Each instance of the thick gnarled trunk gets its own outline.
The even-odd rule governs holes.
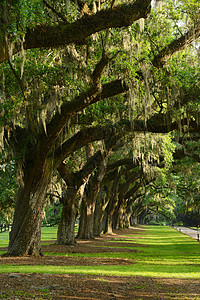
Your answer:
[[[24,185],[19,188],[18,196],[17,198],[14,217],[12,228],[10,234],[9,245],[8,249],[7,256],[18,256],[29,255],[38,256],[42,254],[41,249],[40,243],[41,233],[41,216],[45,202],[46,194],[46,189],[48,185],[50,179],[51,173],[51,162],[47,159],[44,164],[38,165],[34,167],[33,165],[25,164],[24,173],[24,179],[23,183]]]

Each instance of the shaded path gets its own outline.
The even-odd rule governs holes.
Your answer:
[[[200,240],[200,230],[197,230],[186,227],[178,226],[179,227],[175,227],[173,228],[179,231],[179,232],[183,232],[182,233],[187,235],[194,239],[199,240]]]

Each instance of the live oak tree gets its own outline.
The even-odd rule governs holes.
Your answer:
[[[23,103],[17,108],[24,111],[26,117],[15,116],[15,124],[11,125],[12,118],[4,123],[4,138],[9,139],[10,144],[18,157],[18,163],[21,173],[21,177],[12,230],[10,236],[9,246],[7,255],[22,255],[26,254],[41,255],[40,244],[40,226],[41,214],[44,204],[46,189],[51,177],[52,171],[57,168],[64,158],[87,142],[88,132],[82,133],[81,139],[74,144],[70,141],[63,143],[63,148],[57,141],[63,129],[68,123],[72,116],[86,107],[102,99],[122,93],[128,89],[119,79],[103,85],[99,82],[103,70],[110,60],[103,55],[91,74],[91,83],[85,86],[85,91],[78,90],[77,96],[70,95],[70,102],[56,103],[56,97],[61,91],[61,86],[65,86],[66,82],[57,80],[53,83],[52,78],[43,78],[43,82],[39,80],[44,73],[44,68],[41,68],[39,74],[28,74],[26,78],[22,78],[23,67],[19,76],[17,66],[12,61],[12,55],[21,50],[22,58],[26,49],[46,47],[56,47],[62,45],[81,43],[92,34],[104,29],[128,26],[141,17],[147,17],[150,9],[150,1],[136,1],[135,3],[126,5],[122,4],[114,8],[103,9],[99,13],[81,17],[71,23],[64,21],[61,25],[57,23],[52,25],[42,24],[27,28],[23,25],[23,20],[19,20],[16,12],[20,11],[19,3],[15,6],[10,2],[6,1],[1,4],[1,21],[3,25],[1,35],[1,48],[0,53],[1,61],[7,59],[14,78],[10,79],[17,81],[19,85],[20,99]],[[4,82],[3,98],[9,98],[11,93]],[[34,63],[38,64],[37,50],[35,60],[30,51],[32,67]],[[12,31],[12,23],[19,32],[17,38]],[[48,91],[44,84],[53,84],[53,89]],[[43,18],[49,20],[46,8],[44,8]],[[55,65],[59,65],[59,55],[56,60]],[[35,112],[34,104],[40,110]],[[45,107],[45,103],[50,103],[50,107]],[[46,62],[50,53],[46,53]],[[41,55],[41,60],[44,60],[45,55]],[[36,85],[36,89],[32,89],[32,85]],[[36,102],[40,103],[41,110]],[[45,117],[45,109],[48,109]],[[13,13],[9,14],[10,8]]]
[[[81,129],[70,124],[74,116],[93,104],[100,103],[105,99],[130,91],[128,115],[130,123],[121,127],[127,131],[126,126],[134,131],[145,131],[165,133],[179,128],[199,131],[199,126],[194,115],[194,106],[188,116],[181,110],[182,106],[190,104],[192,95],[198,95],[198,88],[190,90],[185,83],[186,90],[179,94],[180,84],[175,81],[176,75],[176,56],[171,69],[162,68],[170,56],[183,49],[194,41],[199,35],[198,19],[194,14],[190,16],[190,23],[187,27],[187,33],[180,41],[180,33],[174,34],[174,26],[169,39],[158,45],[154,39],[156,30],[150,31],[158,12],[151,16],[149,25],[142,34],[143,21],[140,22],[140,31],[136,21],[149,15],[151,6],[151,0],[135,0],[137,1],[119,3],[109,2],[101,5],[98,12],[92,11],[90,6],[85,6],[83,1],[77,1],[78,7],[71,1],[70,8],[64,7],[62,1],[58,1],[55,6],[51,1],[31,2],[31,10],[19,1],[3,1],[0,6],[1,33],[0,38],[0,60],[2,64],[1,76],[2,80],[1,111],[1,131],[3,139],[8,141],[18,165],[20,184],[15,210],[14,218],[7,255],[41,255],[40,238],[40,226],[42,210],[44,206],[46,190],[51,178],[52,172],[59,167],[70,154],[91,142],[104,139],[113,134],[115,127],[109,125],[88,127]],[[127,38],[123,39],[125,52],[118,53],[118,42],[123,35]],[[158,18],[158,26],[162,25],[166,15],[166,10],[162,16]],[[127,98],[122,97],[123,107],[127,107]],[[127,116],[123,111],[118,109],[120,118]],[[135,32],[139,33],[140,40],[135,40]],[[107,41],[114,46],[107,50]],[[179,114],[178,123],[174,110]],[[162,69],[157,71],[154,67]],[[147,32],[148,38],[144,38]],[[171,93],[175,90],[176,94]]]
[[[104,151],[102,150],[103,157],[102,157],[101,161],[92,173],[88,179],[88,181],[85,186],[84,192],[81,204],[79,223],[79,227],[78,231],[77,238],[82,239],[89,239],[94,238],[94,214],[96,202],[100,190],[102,179],[103,179],[106,172],[107,163],[110,151],[106,149]]]
[[[105,159],[105,155],[103,150],[98,150],[94,155],[92,144],[90,143],[86,145],[86,153],[90,152],[87,156],[87,161],[81,170],[74,172],[70,166],[66,164],[62,163],[58,168],[58,170],[62,178],[65,182],[67,186],[65,194],[63,198],[63,204],[62,213],[58,229],[57,236],[57,244],[75,244],[75,224],[76,218],[78,213],[81,200],[82,200],[85,186],[91,174],[97,167],[103,163]],[[79,229],[85,227],[83,226],[79,226]],[[83,202],[82,204],[82,210],[83,208]]]
[[[169,170],[172,163],[172,155],[174,147],[169,136],[159,136],[159,134],[154,135],[146,133],[145,135],[141,134],[134,135],[135,144],[126,143],[126,148],[130,150],[131,148],[131,152],[132,159],[130,156],[130,152],[128,157],[120,160],[110,165],[109,168],[114,167],[113,176],[109,173],[105,176],[105,181],[112,181],[112,184],[110,194],[110,201],[108,201],[104,218],[105,224],[104,233],[112,233],[112,230],[118,228],[122,228],[130,224],[130,220],[131,215],[130,210],[132,203],[134,203],[138,193],[141,193],[141,190],[146,189],[146,185],[157,178],[164,177]],[[143,195],[144,203],[147,207],[147,203],[145,203],[145,195]]]
[[[168,166],[169,168],[167,172],[163,172],[161,168],[161,176],[157,176],[154,181],[146,185],[145,189],[145,193],[143,196],[143,202],[138,203],[137,198],[133,207],[141,208],[139,211],[141,214],[140,222],[145,219],[145,222],[166,222],[169,224],[175,224],[178,222],[182,222],[186,225],[197,226],[199,222],[199,192],[197,187],[199,180],[199,149],[198,144],[199,138],[199,134],[192,134],[188,135],[179,133],[172,137],[174,146],[172,163]],[[135,212],[136,217],[138,214],[137,209]],[[132,211],[134,215],[133,209]]]

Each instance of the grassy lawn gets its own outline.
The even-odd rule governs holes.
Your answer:
[[[70,255],[79,257],[83,256],[92,257],[110,257],[131,259],[134,264],[128,265],[111,265],[89,266],[59,266],[43,265],[31,266],[21,265],[21,266],[5,264],[0,266],[0,272],[3,273],[10,272],[35,273],[50,273],[54,274],[58,273],[63,274],[75,273],[97,275],[136,276],[174,278],[196,279],[200,279],[200,243],[192,239],[169,227],[159,226],[142,226],[145,231],[141,231],[140,238],[134,238],[138,235],[128,235],[129,242],[119,238],[120,243],[124,242],[124,248],[138,250],[135,252],[120,252],[96,253],[88,254],[70,253]],[[42,244],[50,240],[54,240],[56,236],[57,227],[50,227],[48,228],[42,228]],[[8,243],[8,233],[0,233],[0,247],[5,247]],[[139,244],[143,246],[137,247],[133,244]],[[48,255],[58,255],[54,253],[48,253]],[[109,246],[113,248],[111,240]],[[59,252],[59,255],[69,255],[65,253],[61,254]],[[130,241],[134,246],[130,247]],[[129,247],[125,247],[128,242]]]

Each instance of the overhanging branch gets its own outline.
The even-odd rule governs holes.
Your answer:
[[[43,47],[47,48],[68,45],[74,43],[81,43],[93,34],[109,28],[117,28],[126,27],[131,25],[137,20],[141,18],[147,18],[151,8],[151,0],[135,0],[137,1],[116,6],[116,7],[99,11],[95,14],[90,15],[86,15],[79,19],[73,23],[69,24],[63,23],[56,26],[40,25],[33,29],[28,29],[25,37],[25,41],[23,47],[25,49],[41,48]],[[6,47],[6,43],[2,40],[0,43],[0,63],[9,57],[8,53],[8,49]],[[13,55],[19,51],[17,45],[14,50]]]
[[[163,133],[167,133],[171,131],[179,129],[179,125],[177,121],[166,123],[166,116],[163,114],[157,114],[145,122],[141,120],[135,121],[133,128],[131,122],[127,120],[123,120],[116,124],[117,125],[98,126],[86,128],[82,130],[77,133],[72,137],[65,142],[62,146],[55,151],[55,168],[67,157],[73,152],[76,151],[84,146],[89,143],[111,137],[114,135],[118,135],[118,139],[123,136],[130,132],[142,132]],[[200,125],[194,121],[190,121],[189,126],[187,129],[188,132],[200,132]],[[188,126],[188,119],[182,119],[182,125]]]
[[[63,128],[71,117],[78,112],[92,104],[104,99],[126,92],[128,90],[128,86],[120,80],[115,80],[115,81],[102,85],[101,90],[98,90],[98,86],[93,86],[87,91],[82,93],[73,100],[69,102],[64,103],[61,108],[61,113],[57,112],[47,127],[48,139],[47,145],[51,144],[59,135]]]
[[[164,48],[154,57],[153,64],[156,68],[162,68],[163,66],[172,55],[184,49],[200,36],[200,22],[197,22],[194,27],[190,28],[188,32],[187,32],[179,38],[173,41],[168,45]]]

